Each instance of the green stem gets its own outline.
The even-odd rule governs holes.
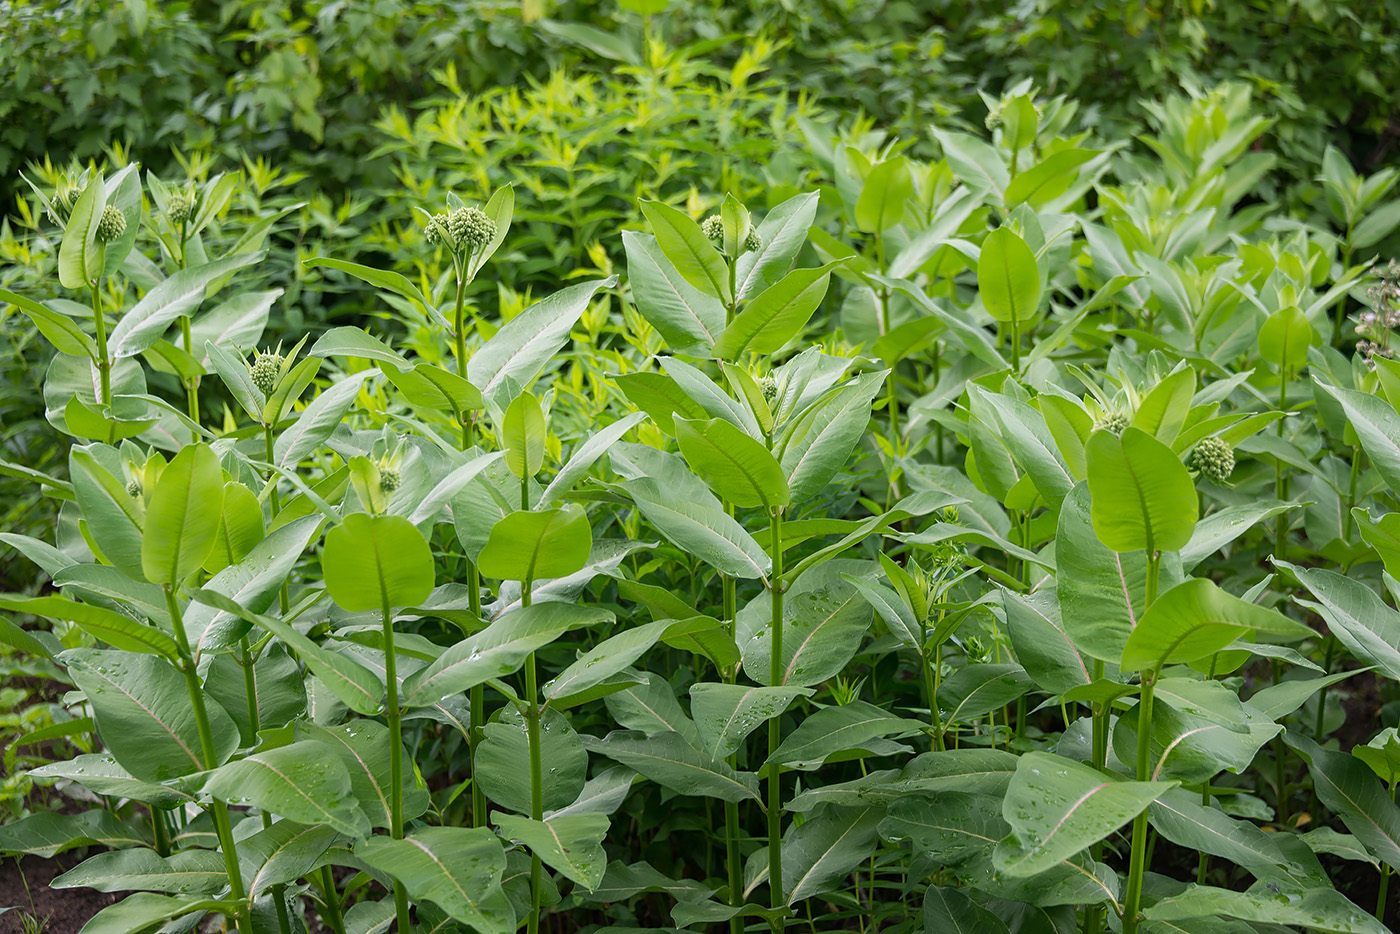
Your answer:
[[[1362,453],[1360,448],[1353,448],[1353,456],[1351,460],[1349,487],[1346,509],[1342,517],[1342,530],[1341,537],[1345,542],[1350,538],[1353,520],[1352,511],[1356,504],[1357,491]]]
[[[1011,334],[1010,338],[1012,359],[1012,373],[1019,378],[1020,372],[1020,336],[1019,321],[1017,317],[1013,316],[1010,321],[1010,326]]]
[[[155,806],[148,807],[155,844],[156,853],[164,858],[170,855],[170,849],[169,831],[166,824],[163,811]]]
[[[269,493],[269,499],[271,518],[275,520],[280,512],[280,501],[277,486],[277,472],[270,466],[268,471]],[[264,424],[265,458],[271,465],[274,461],[275,455],[274,451],[275,447],[272,426]],[[288,581],[284,579],[279,588],[279,603],[281,611],[284,615],[288,612],[290,606]]]
[[[1208,871],[1209,854],[1203,850],[1199,854],[1198,862],[1197,885],[1204,885],[1207,877]],[[1202,802],[1203,807],[1210,808],[1211,799],[1209,778],[1202,785]]]
[[[1123,923],[1123,934],[1137,934],[1142,885],[1146,869],[1146,849],[1148,830],[1148,814],[1145,808],[1134,820],[1133,826],[1129,878],[1124,906]],[[1140,674],[1142,683],[1137,722],[1137,777],[1139,781],[1150,781],[1150,743],[1154,687],[1157,673],[1144,669]]]
[[[1156,599],[1158,591],[1160,566],[1160,553],[1154,550],[1149,540],[1147,552],[1148,556],[1147,561],[1146,589],[1144,610],[1152,605]]]
[[[739,811],[737,802],[726,801],[724,809],[727,871],[729,891],[729,903],[733,908],[743,905],[742,869],[739,834]],[[735,618],[737,603],[736,581],[731,575],[721,575],[723,616],[730,638],[734,638],[736,625]],[[743,934],[744,924],[742,917],[736,916],[730,919],[729,925],[731,934]],[[736,682],[737,670],[722,671],[724,681],[731,684]],[[737,768],[737,754],[729,756],[730,768]],[[733,504],[726,504],[727,511],[733,516]]]
[[[1375,918],[1383,924],[1386,916],[1388,889],[1392,870],[1388,863],[1383,863],[1375,913]],[[1397,788],[1400,784],[1392,784],[1391,792],[1392,803],[1396,801]]]
[[[538,690],[535,653],[531,652],[526,662],[526,719],[528,742],[531,791],[531,818],[536,821],[543,821],[543,781],[540,730],[540,708],[537,703]],[[532,852],[531,863],[531,910],[528,921],[528,934],[538,934],[542,896],[542,862],[538,854]],[[522,606],[530,606],[532,599],[532,582],[526,579],[522,584]]]
[[[454,327],[455,351],[458,375],[466,378],[466,351],[464,321],[464,298],[466,281],[460,266],[457,270],[457,288],[456,293]]]
[[[402,794],[403,754],[392,614],[386,591],[382,591],[382,623],[386,676],[386,710],[390,763],[390,827],[391,839],[403,840],[403,798]],[[410,928],[407,891],[402,882],[395,876],[394,889],[398,934],[409,934]]]
[[[1287,512],[1279,514],[1275,522],[1275,556],[1280,559],[1286,558],[1287,533],[1290,520]],[[1275,493],[1278,500],[1283,501],[1288,498],[1288,477],[1283,470],[1283,461],[1276,459]],[[1290,375],[1288,367],[1283,367],[1280,372],[1279,408],[1281,412],[1286,410],[1286,387]],[[1283,423],[1284,419],[1280,418],[1278,425],[1278,434],[1281,439],[1284,433]]]
[[[781,534],[782,520],[781,506],[771,510],[771,607],[770,684],[777,685],[782,683],[782,662],[783,646],[782,637],[784,604],[783,555]],[[779,909],[784,907],[781,854],[781,809],[780,766],[771,761],[767,770],[767,816],[770,904],[772,908]],[[781,728],[780,717],[776,716],[768,720],[768,752],[770,761],[781,742]],[[778,915],[771,924],[775,934],[782,934],[785,923],[784,916]]]
[[[1345,310],[1346,302],[1345,298],[1337,306],[1331,343],[1334,348],[1340,348],[1343,338],[1343,328],[1346,315]],[[1347,269],[1350,265],[1353,250],[1351,244],[1354,228],[1349,222],[1342,258],[1342,274],[1345,275]]]
[[[110,366],[104,317],[101,305],[100,291],[95,281],[90,284],[90,292],[94,315],[95,337],[98,354],[97,364],[99,372],[100,390],[99,403],[103,405],[111,405]]]
[[[196,425],[200,424],[198,393],[198,376],[193,376],[185,380],[188,400],[189,417]],[[189,315],[180,315],[179,320],[185,351],[190,357],[194,356]],[[200,434],[196,431],[192,432],[194,441],[198,442]]]
[[[166,584],[163,588],[168,611],[176,638],[180,661],[198,731],[205,768],[212,769],[218,765],[218,755],[198,675],[173,585]],[[237,930],[245,934],[252,933],[251,913],[241,875],[228,807],[226,803],[217,799],[212,802],[211,809],[231,889],[240,900]]]
[[[330,866],[322,866],[319,872],[323,906],[322,921],[336,934],[346,934],[339,896]]]
[[[1091,706],[1092,725],[1091,742],[1092,767],[1102,772],[1106,770],[1108,735],[1109,705],[1100,703]],[[1101,927],[1104,915],[1099,906],[1091,905],[1086,909],[1083,928],[1084,934],[1097,934]],[[1093,664],[1093,678],[1096,682],[1104,678],[1106,670],[1105,662],[1097,658]],[[1090,849],[1092,859],[1097,862],[1101,859],[1103,846],[1101,841],[1093,844]]]
[[[472,761],[472,827],[486,827],[487,805],[484,791],[480,785],[475,772],[474,758],[484,727],[484,685],[476,685],[470,690],[469,705],[469,745]],[[479,570],[475,562],[468,561],[469,606],[474,617],[480,621],[482,611],[480,591],[481,581]]]
[[[926,645],[928,637],[926,625],[921,625],[921,634],[920,657],[922,670],[924,691],[930,714],[930,724],[933,730],[933,737],[931,743],[933,751],[942,751],[942,737],[943,731],[940,712],[937,705],[936,691],[933,668],[934,664],[927,654]]]

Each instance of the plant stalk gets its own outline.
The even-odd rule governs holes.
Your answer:
[[[540,728],[540,708],[537,702],[538,692],[535,653],[531,652],[525,664],[526,682],[526,720],[530,766],[531,800],[531,818],[536,821],[543,821],[543,782]],[[542,896],[542,862],[538,854],[531,852],[531,909],[527,925],[528,934],[538,934]],[[532,599],[532,581],[522,581],[522,606],[530,606]]]
[[[782,634],[784,605],[783,556],[781,533],[782,523],[781,506],[771,509],[771,604],[770,683],[775,686],[781,683],[783,672],[782,656],[783,650]],[[784,907],[781,853],[781,809],[780,767],[774,762],[770,761],[767,770],[767,816],[770,906],[776,909]],[[768,753],[771,760],[781,741],[781,725],[779,715],[768,720]],[[779,915],[771,922],[775,934],[782,934],[786,920]]]
[[[180,656],[180,667],[184,676],[201,744],[201,750],[206,769],[217,768],[218,756],[198,675],[173,585],[166,584],[163,589]],[[243,934],[252,934],[251,909],[241,875],[228,807],[226,803],[216,799],[211,806],[217,834],[231,888],[240,901],[239,913],[236,929]]]
[[[1129,879],[1124,905],[1123,924],[1123,934],[1137,934],[1142,885],[1145,872],[1148,828],[1148,813],[1145,809],[1134,819],[1132,837]],[[1140,674],[1142,685],[1137,724],[1137,780],[1150,781],[1150,742],[1154,687],[1157,674],[1153,671],[1143,670]]]
[[[480,684],[471,688],[469,698],[469,746],[472,774],[472,827],[486,827],[487,809],[485,794],[477,779],[474,758],[485,722],[484,709],[485,686]],[[482,613],[480,590],[481,582],[479,570],[475,562],[468,560],[469,607],[473,615],[479,620]]]
[[[403,798],[402,794],[403,756],[392,612],[385,591],[382,606],[382,621],[386,674],[386,716],[388,732],[390,763],[390,803],[391,839],[403,840]],[[408,896],[403,883],[395,876],[394,891],[398,934],[407,934],[410,930]]]
[[[95,337],[98,354],[97,366],[99,371],[100,388],[99,403],[103,405],[111,405],[110,365],[104,317],[101,305],[100,291],[95,281],[90,284],[90,292],[94,315]]]

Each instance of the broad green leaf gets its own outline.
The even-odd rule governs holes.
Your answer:
[[[724,759],[738,751],[747,736],[774,717],[782,714],[796,697],[810,696],[813,692],[808,688],[761,687],[713,682],[702,682],[690,686],[690,711],[707,752],[715,760]]]
[[[937,700],[945,723],[966,722],[985,715],[1025,694],[1034,684],[1022,666],[1012,663],[967,664],[948,675],[938,687]]]
[[[719,299],[692,286],[665,257],[653,236],[635,231],[624,230],[621,235],[628,264],[628,280],[633,300],[638,310],[672,348],[682,349],[695,346],[708,350],[725,326],[725,307]]]
[[[570,332],[598,290],[615,286],[616,278],[608,278],[571,285],[543,299],[511,319],[468,361],[467,380],[502,409],[509,402],[504,396],[509,382],[525,387],[531,385],[540,371],[568,341]]]
[[[250,348],[258,344],[264,332],[272,305],[284,294],[281,287],[266,291],[238,293],[208,312],[198,315],[191,323],[192,354],[202,366],[210,366],[209,344],[223,347]]]
[[[148,840],[109,811],[100,808],[73,814],[61,814],[51,811],[43,811],[0,826],[0,851],[9,854],[28,854],[47,859],[67,850],[81,846],[100,846],[113,849],[150,845]]]
[[[1125,644],[1120,666],[1125,671],[1153,669],[1166,664],[1189,662],[1221,650],[1248,632],[1259,631],[1297,637],[1311,634],[1311,630],[1271,610],[1232,596],[1207,579],[1190,579],[1162,593],[1143,616]]]
[[[142,525],[145,521],[144,512],[127,491],[125,482],[111,472],[120,468],[115,458],[109,456],[111,449],[93,445],[88,447],[73,446],[69,455],[69,472],[74,484],[75,496],[89,534],[97,548],[109,562],[136,580],[144,580],[142,569]]]
[[[435,413],[451,413],[455,421],[463,421],[466,412],[483,407],[482,394],[470,383],[455,373],[427,363],[419,363],[410,370],[398,370],[392,367],[385,369],[384,375],[403,395],[408,403],[418,409]]]
[[[24,597],[20,595],[0,594],[0,609],[74,622],[87,633],[116,648],[131,652],[159,655],[173,660],[179,655],[176,642],[161,630],[101,606],[81,603],[59,596]]]
[[[514,212],[515,200],[513,184],[506,184],[493,193],[482,210],[494,223],[496,233],[492,240],[469,256],[467,266],[468,279],[473,279],[483,266],[497,251],[509,233]]]
[[[52,880],[51,887],[58,889],[82,887],[104,892],[136,891],[152,891],[179,894],[214,894],[227,885],[228,877],[222,858],[217,853],[203,850],[186,850],[163,858],[152,849],[132,848],[97,854]]]
[[[679,733],[663,732],[648,735],[633,731],[613,731],[602,739],[588,744],[591,750],[620,762],[649,779],[679,794],[714,797],[729,801],[759,800],[757,778],[753,773],[733,771],[722,761],[716,761],[693,747]]]
[[[1261,357],[1267,362],[1286,370],[1295,370],[1307,364],[1308,351],[1313,335],[1313,330],[1306,316],[1294,306],[1288,306],[1270,315],[1259,330],[1258,345]]]
[[[277,598],[280,587],[322,525],[321,517],[317,515],[290,520],[263,539],[236,564],[221,570],[205,582],[203,590],[218,593],[234,601],[242,610],[257,613],[265,612]],[[184,609],[184,622],[197,657],[215,649],[233,644],[244,633],[240,620],[247,621],[245,616],[193,602]]]
[[[408,677],[404,684],[404,703],[410,707],[432,704],[449,695],[463,692],[494,678],[506,677],[516,671],[530,654],[571,629],[594,625],[610,618],[611,614],[600,608],[553,602],[549,602],[516,609],[502,616],[485,629],[452,646],[433,663]]]
[[[1131,425],[1147,433],[1168,446],[1172,445],[1186,420],[1196,389],[1196,374],[1190,367],[1184,367],[1162,380],[1148,392],[1132,415]]]
[[[223,485],[223,496],[214,546],[202,567],[207,573],[215,574],[242,561],[265,534],[262,508],[255,494],[241,483],[230,481]]]
[[[420,525],[431,520],[479,475],[504,457],[503,452],[494,452],[473,458],[450,472],[420,499],[406,501],[402,507],[405,511],[411,508],[408,518],[413,525]],[[401,508],[396,503],[394,509]]]
[[[1366,763],[1388,787],[1400,783],[1400,738],[1395,727],[1389,727],[1376,735],[1365,745],[1353,746],[1352,753],[1355,757]]]
[[[651,227],[661,251],[682,277],[695,288],[726,303],[733,301],[728,265],[723,257],[705,236],[698,225],[683,212],[662,202],[642,200],[639,206]]]
[[[828,288],[830,272],[838,263],[830,263],[820,267],[796,269],[751,299],[715,340],[712,351],[715,357],[725,360],[736,360],[746,353],[770,354],[776,352],[796,336],[807,323],[825,296]]]
[[[888,788],[902,793],[955,791],[998,796],[1003,795],[1015,771],[1018,761],[1016,756],[1003,750],[966,748],[925,753],[914,758],[901,771],[897,779],[886,784]]]
[[[729,515],[710,491],[705,489],[703,498],[688,497],[667,489],[647,476],[621,483],[621,488],[631,497],[638,510],[663,536],[687,553],[726,574],[747,579],[763,579],[771,568],[771,560],[766,552],[733,516]]]
[[[350,780],[350,796],[355,806],[367,816],[371,827],[390,828],[392,791],[389,743],[402,741],[390,736],[386,727],[373,720],[356,719],[333,727],[324,727],[304,722],[296,723],[296,734],[299,740],[314,741],[331,750],[345,768]],[[407,770],[402,780],[403,817],[407,822],[429,810],[428,792],[415,783],[412,770]],[[324,751],[317,756],[324,758]]]
[[[373,673],[345,655],[326,649],[283,621],[248,611],[226,595],[210,590],[199,590],[192,595],[200,603],[244,619],[276,635],[323,681],[336,697],[357,713],[369,715],[377,713],[384,696],[384,685]]]
[[[429,309],[433,308],[418,288],[404,276],[398,273],[327,257],[317,256],[303,261],[303,265],[308,268],[324,267],[341,271],[381,289],[389,291],[416,302]]]
[[[279,434],[274,445],[273,464],[293,471],[300,461],[311,454],[324,443],[344,420],[364,384],[379,375],[379,371],[371,369],[344,378],[316,397],[298,416],[295,422]],[[320,363],[313,358],[307,358],[313,363]],[[270,409],[275,403],[269,402]]]
[[[205,769],[196,719],[184,678],[169,661],[155,657],[117,651],[70,649],[60,656],[75,684],[85,693],[93,707],[99,735],[116,760],[133,776],[147,782],[160,782]],[[224,762],[239,746],[239,734],[236,724],[216,701],[205,699],[217,761]]]
[[[1075,646],[1086,655],[1116,664],[1137,619],[1145,610],[1146,555],[1142,552],[1117,553],[1104,546],[1095,533],[1091,520],[1091,501],[1087,484],[1080,482],[1063,502],[1056,534],[1056,588],[1062,623]],[[1181,580],[1180,566],[1172,554],[1163,556],[1160,585],[1165,590]]]
[[[601,683],[634,663],[657,642],[661,636],[673,623],[669,620],[660,620],[623,631],[603,641],[581,656],[557,677],[542,687],[542,693],[546,699],[561,702]]]
[[[355,855],[370,866],[403,882],[412,898],[430,901],[444,910],[454,919],[465,922],[483,934],[512,934],[516,929],[515,913],[501,886],[501,879],[506,866],[506,858],[500,842],[488,828],[430,827],[418,830],[401,841],[379,836],[362,841],[355,848]]]
[[[1093,679],[1084,657],[1075,646],[1061,620],[1060,606],[1055,592],[1047,590],[1038,591],[1026,596],[1004,589],[1002,596],[1008,632],[1017,657],[1036,686],[1052,694],[1062,694],[1075,687],[1091,683]]]
[[[727,421],[715,418],[698,422],[676,417],[676,435],[680,448],[691,468],[723,499],[738,507],[762,507],[768,509],[787,505],[790,501],[789,487],[783,469],[767,448]]]
[[[1212,916],[1238,918],[1253,922],[1304,927],[1330,934],[1387,934],[1387,927],[1333,889],[1311,889],[1294,892],[1286,890],[1277,893],[1271,890],[1243,892],[1191,884],[1181,894],[1163,899],[1144,911],[1148,921],[1180,921]]]
[[[1208,558],[1258,524],[1283,513],[1299,508],[1296,504],[1285,503],[1278,500],[1267,499],[1257,502],[1229,506],[1209,514],[1198,522],[1190,540],[1181,550],[1181,559],[1184,567],[1189,570]]]
[[[501,441],[507,465],[516,478],[534,477],[543,465],[547,429],[544,416],[536,397],[528,391],[520,394],[511,402],[504,414],[501,425]]]
[[[580,506],[571,503],[557,508],[536,512],[520,510],[508,514],[492,526],[489,538],[477,560],[482,574],[492,578],[530,582],[538,579],[563,577],[581,569],[587,564],[592,546],[592,531],[586,515]]]
[[[894,715],[872,704],[857,700],[848,704],[826,707],[805,718],[795,730],[786,737],[768,759],[768,764],[778,764],[792,769],[808,771],[816,769],[839,754],[853,751],[859,753],[869,748],[872,741],[896,734],[908,733],[920,729],[923,725]]]
[[[260,832],[239,841],[238,850],[243,879],[252,897],[256,898],[274,886],[289,883],[309,873],[332,845],[343,838],[331,828],[323,826],[306,826],[287,820],[280,820]]]
[[[57,263],[60,283],[65,289],[86,290],[102,276],[104,247],[97,239],[97,228],[107,197],[104,181],[100,174],[93,174],[72,207],[60,245]]]
[[[257,745],[257,730],[283,727],[306,712],[306,693],[303,673],[297,661],[291,657],[284,646],[274,643],[263,650],[252,666],[252,704],[249,703],[247,671],[232,654],[221,654],[213,656],[206,674],[205,690],[219,702],[237,723],[245,746],[251,747]],[[254,710],[258,721],[255,725],[251,718]]]
[[[984,308],[995,320],[1003,322],[1028,321],[1036,314],[1041,296],[1041,280],[1034,253],[1024,240],[1008,227],[1001,226],[989,234],[983,244],[977,263],[978,285]]]
[[[853,451],[870,424],[870,404],[888,377],[885,371],[863,374],[805,409],[792,426],[783,433],[778,449],[780,465],[787,479],[790,497],[793,502],[803,502],[820,493],[840,471],[846,468]]]
[[[134,356],[154,345],[180,315],[190,316],[206,296],[206,289],[217,279],[233,271],[261,261],[267,253],[260,252],[233,255],[201,265],[180,270],[148,292],[138,303],[124,313],[108,336],[109,351],[115,359]]]
[[[1351,513],[1356,523],[1356,527],[1363,540],[1379,553],[1387,573],[1394,577],[1400,574],[1400,513],[1387,513],[1373,521],[1369,513],[1361,507],[1354,507]]]
[[[1351,670],[1324,677],[1306,680],[1284,680],[1276,684],[1266,686],[1255,693],[1248,699],[1248,706],[1258,711],[1269,720],[1277,721],[1298,709],[1317,691],[1362,672]]]
[[[311,739],[253,753],[246,758],[232,762],[212,772],[203,786],[204,792],[235,805],[251,805],[269,813],[277,814],[300,823],[327,826],[352,837],[363,838],[370,834],[370,824],[353,795],[350,776],[337,753]]]
[[[153,583],[176,585],[191,577],[205,563],[214,547],[221,516],[223,493],[223,475],[218,458],[206,444],[186,446],[164,469],[146,508],[142,547],[142,566],[145,577]]]
[[[543,821],[535,821],[526,817],[496,813],[492,819],[504,837],[523,843],[546,864],[591,892],[601,883],[608,864],[602,844],[610,823],[606,815],[594,813],[555,816]]]
[[[794,905],[806,898],[825,893],[841,886],[849,874],[874,853],[878,845],[877,828],[883,815],[882,808],[837,808],[828,806],[819,809],[800,824],[791,826],[781,842],[783,853],[783,890],[785,903]]]
[[[924,934],[1001,934],[1008,931],[1006,923],[1000,918],[971,900],[967,894],[960,889],[949,887],[930,886],[926,889],[923,906]]]
[[[1152,826],[1168,840],[1190,851],[1200,852],[1223,858],[1249,871],[1258,878],[1271,879],[1286,876],[1301,884],[1306,879],[1306,872],[1300,867],[1296,867],[1275,841],[1277,835],[1265,832],[1252,823],[1227,816],[1219,807],[1202,805],[1199,794],[1178,788],[1167,792],[1149,806],[1149,818]]]
[[[434,566],[431,550],[418,529],[405,518],[397,516],[371,517],[362,513],[347,516],[344,522],[327,533],[322,558],[326,587],[333,599],[343,608],[351,611],[376,610],[398,606],[414,606],[426,600],[434,586]]]
[[[216,907],[219,903],[190,896],[181,897],[143,893],[132,894],[121,901],[100,910],[85,923],[77,934],[134,934],[154,929],[164,922],[204,909]]]
[[[541,494],[537,508],[547,508],[564,497],[579,480],[583,479],[595,462],[626,434],[644,421],[646,417],[645,413],[637,412],[626,416],[599,430],[576,448],[568,460]]]
[[[96,359],[97,350],[95,341],[78,326],[73,319],[24,296],[5,289],[0,289],[0,300],[15,305],[27,316],[56,349],[65,354]]]
[[[1317,389],[1333,398],[1341,405],[1363,448],[1376,470],[1392,491],[1400,490],[1400,414],[1379,396],[1331,386],[1315,380]]]
[[[840,576],[851,566],[838,560],[802,576],[789,589],[784,602],[782,653],[778,685],[813,686],[824,682],[844,669],[859,648],[872,621],[868,605],[856,589]],[[758,684],[769,684],[772,675],[771,596],[765,589],[738,612],[737,640],[740,644],[745,673]]]
[[[64,779],[76,782],[96,794],[126,798],[167,808],[195,802],[194,796],[172,785],[155,784],[138,780],[118,764],[114,757],[105,753],[81,754],[70,760],[52,763],[30,770],[27,774],[35,780]],[[6,848],[0,844],[0,851]]]
[[[922,628],[898,593],[884,585],[848,575],[846,579],[875,610],[891,634],[903,644],[920,651],[922,650]]]
[[[931,130],[943,151],[943,155],[955,175],[971,188],[985,194],[996,195],[991,201],[995,204],[1002,198],[1009,184],[1009,173],[1000,154],[991,144],[980,138],[966,133],[950,131],[935,127]]]
[[[530,761],[526,719],[513,708],[508,708],[497,722],[489,723],[483,728],[483,739],[473,751],[474,776],[492,802],[521,814],[531,813]],[[543,777],[542,796],[544,810],[551,811],[566,807],[576,800],[585,786],[588,757],[581,739],[561,712],[550,708],[540,720],[541,759],[545,766]]]
[[[879,826],[881,836],[893,842],[911,840],[916,853],[942,866],[957,867],[983,860],[1009,829],[1001,814],[1001,799],[989,795],[949,791],[936,794],[904,794],[890,804],[886,817]]]
[[[1232,732],[1248,733],[1248,713],[1235,691],[1220,681],[1182,677],[1164,677],[1155,682],[1154,695],[1155,703],[1164,703],[1190,716],[1212,720]]]
[[[857,228],[863,232],[879,234],[902,222],[908,203],[914,196],[913,180],[907,159],[899,156],[874,164],[866,177],[854,209],[854,217]]]
[[[1005,203],[1008,210],[1024,202],[1040,207],[1054,200],[1066,192],[1077,179],[1077,168],[1100,155],[1101,151],[1072,148],[1058,151],[1018,174],[1007,185],[1005,191]]]
[[[819,193],[814,191],[795,195],[772,209],[757,227],[761,243],[759,250],[744,252],[736,262],[738,296],[739,300],[747,300],[763,291],[783,276],[792,266],[806,241],[817,212]]]
[[[1400,810],[1383,784],[1369,766],[1354,756],[1324,749],[1300,733],[1286,733],[1284,739],[1307,763],[1318,797],[1374,855],[1393,869],[1400,867]]]
[[[409,361],[382,341],[359,328],[350,326],[341,326],[329,330],[321,336],[308,352],[310,356],[321,357],[340,356],[371,360],[390,364],[393,369],[404,370],[410,367]]]
[[[1094,431],[1085,449],[1094,529],[1103,544],[1116,552],[1181,550],[1190,540],[1198,517],[1197,495],[1187,470],[1169,447],[1136,427],[1125,428],[1121,438],[1105,430]]]
[[[1327,621],[1330,632],[1357,657],[1375,666],[1391,678],[1400,679],[1400,615],[1382,601],[1371,587],[1342,574],[1319,568],[1305,568],[1276,560],[1275,565],[1294,574],[1317,601],[1299,600],[1300,604],[1316,611]]]
[[[1125,782],[1081,763],[1048,753],[1032,752],[1021,756],[1004,801],[1003,816],[1011,828],[1011,834],[997,845],[993,860],[998,871],[1011,876],[1029,876],[1050,868],[1120,828],[1178,782]]]

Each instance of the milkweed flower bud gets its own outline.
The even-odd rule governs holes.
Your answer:
[[[1111,411],[1105,413],[1093,426],[1094,430],[1105,430],[1119,436],[1129,425],[1128,416],[1120,412]]]
[[[81,192],[66,179],[60,179],[57,184],[51,205],[54,218],[58,223],[66,225],[72,210]]]
[[[135,497],[140,496],[142,492],[142,488],[139,482],[135,478],[128,481],[126,487],[126,491],[129,496]]]
[[[397,490],[401,483],[401,476],[398,467],[382,463],[379,467],[379,485],[382,493],[389,494]]]
[[[770,375],[762,378],[760,382],[760,387],[764,400],[770,405],[776,400],[779,393],[779,387],[776,378]]]
[[[451,214],[447,222],[448,230],[457,249],[466,252],[473,252],[487,245],[496,236],[497,230],[495,222],[481,209],[473,207],[459,208]]]
[[[762,242],[756,230],[751,228],[746,237],[743,246],[743,251],[748,252],[756,251],[761,248]]]
[[[1235,461],[1232,449],[1227,442],[1216,436],[1208,436],[1197,443],[1189,459],[1189,466],[1204,476],[1217,483],[1224,483],[1233,472]]]
[[[194,199],[193,192],[186,190],[175,192],[168,201],[166,213],[171,222],[175,224],[181,224],[187,221],[192,213]]]
[[[127,224],[125,216],[119,209],[112,205],[106,205],[103,210],[99,220],[96,233],[99,241],[105,243],[110,242],[122,236],[126,232]]]
[[[722,242],[724,233],[723,222],[719,215],[712,215],[704,220],[701,227],[703,233],[708,239],[717,244]]]
[[[271,395],[275,390],[279,380],[282,361],[280,354],[276,352],[259,352],[250,370],[251,378],[254,384],[267,396]]]

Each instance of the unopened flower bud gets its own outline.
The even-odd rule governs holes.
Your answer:
[[[1189,458],[1189,466],[1204,476],[1217,483],[1224,483],[1233,472],[1235,461],[1232,449],[1227,442],[1216,436],[1209,436],[1198,442]]]
[[[724,234],[723,221],[719,215],[712,215],[704,220],[701,226],[702,232],[708,239],[717,244],[722,243]]]
[[[399,488],[401,481],[401,477],[399,469],[394,466],[384,465],[380,465],[379,470],[379,482],[381,493],[390,494]]]
[[[127,226],[127,222],[123,213],[113,205],[106,205],[103,210],[98,223],[96,234],[99,241],[103,243],[107,243],[117,239],[125,233]]]
[[[756,230],[751,228],[748,233],[743,244],[743,252],[750,252],[759,250],[762,246],[762,242]]]
[[[140,496],[142,491],[140,483],[137,480],[131,479],[126,486],[126,491],[128,495],[134,498]]]
[[[1120,435],[1129,425],[1129,418],[1121,412],[1111,411],[1104,413],[1098,421],[1093,426],[1094,430],[1105,430],[1115,435]]]
[[[280,354],[273,352],[259,352],[250,370],[252,382],[263,392],[264,396],[270,396],[275,390],[279,380],[282,361]]]
[[[192,213],[194,199],[192,191],[183,190],[173,193],[167,204],[167,216],[173,224],[181,224],[187,221]]]
[[[772,376],[764,376],[760,382],[760,387],[764,400],[771,406],[778,396],[779,388],[776,378]]]
[[[457,249],[470,253],[480,249],[489,243],[495,238],[497,231],[495,222],[481,209],[473,207],[465,207],[454,211],[450,216],[447,224],[449,232]]]

